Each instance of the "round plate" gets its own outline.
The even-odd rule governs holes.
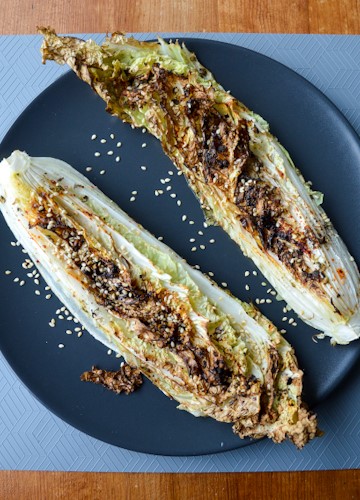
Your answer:
[[[220,228],[203,228],[203,216],[197,201],[156,140],[140,130],[135,130],[105,112],[103,101],[70,71],[59,79],[33,101],[18,119],[2,142],[0,156],[8,156],[15,149],[26,150],[31,156],[52,156],[66,161],[85,174],[131,216],[194,265],[199,264],[204,272],[212,271],[218,284],[226,282],[230,290],[241,299],[274,298],[262,284],[263,278],[252,273],[256,269]],[[76,326],[69,321],[57,319],[56,328],[49,328],[48,323],[60,305],[57,299],[45,300],[44,282],[36,286],[20,266],[25,254],[10,245],[11,235],[1,220],[0,260],[3,270],[12,269],[13,273],[0,281],[2,301],[0,346],[9,363],[27,386],[51,411],[73,426],[90,435],[112,444],[136,451],[168,455],[197,455],[233,449],[247,444],[232,433],[231,426],[208,419],[197,418],[176,409],[176,405],[148,381],[132,396],[116,395],[98,386],[80,382],[80,374],[94,365],[108,369],[117,369],[120,360],[107,355],[107,349],[86,333],[79,339],[76,334],[66,335],[65,330]],[[360,222],[360,149],[357,135],[330,101],[299,75],[273,60],[247,49],[213,41],[186,39],[186,44],[212,72],[227,90],[265,118],[306,178],[312,180],[314,188],[325,193],[324,207],[355,257],[360,262],[360,232],[353,230]],[[296,349],[300,366],[304,369],[304,399],[313,407],[338,386],[359,357],[359,342],[343,347],[331,347],[327,339],[316,344],[312,339],[315,331],[298,320],[296,328],[282,322],[284,303],[272,302],[259,307],[280,328],[288,328],[287,337]],[[27,279],[26,286],[20,288],[12,281],[15,276]],[[155,189],[162,189],[165,193],[155,198]],[[136,202],[131,202],[132,191],[137,191]],[[250,277],[244,278],[245,270],[251,270]],[[35,289],[42,291],[40,297],[34,294]],[[172,179],[163,185],[159,179]],[[89,174],[85,169],[88,165],[93,167]],[[187,214],[187,221],[182,221],[182,214]],[[62,350],[57,347],[59,343],[66,345]],[[92,133],[97,135],[96,140],[91,140]]]

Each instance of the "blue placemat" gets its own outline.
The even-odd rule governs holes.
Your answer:
[[[0,469],[155,472],[271,471],[358,468],[360,464],[360,367],[356,368],[331,398],[317,408],[320,426],[325,432],[325,436],[312,442],[301,452],[288,443],[277,445],[265,440],[237,451],[198,457],[163,457],[131,452],[106,444],[87,436],[64,423],[43,407],[28,391],[13,372],[0,352]],[[244,46],[265,54],[285,64],[304,76],[329,97],[340,109],[356,130],[360,133],[360,37],[350,36],[228,34],[212,34],[186,33],[187,36],[213,39]],[[40,36],[2,36],[0,40],[0,140],[23,109],[45,88],[67,69],[56,65],[41,66],[39,52]],[[154,38],[154,34],[140,34],[139,39]],[[177,37],[182,34],[167,33],[163,36]],[[92,35],[98,41],[102,41],[103,35]],[[3,298],[2,307],[6,306]]]

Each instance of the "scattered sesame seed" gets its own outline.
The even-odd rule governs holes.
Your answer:
[[[271,295],[276,296],[277,295],[276,292],[277,291],[271,290],[270,293]]]
[[[49,326],[53,328],[54,326],[55,328],[55,320],[53,317],[48,324],[49,324]]]
[[[142,143],[141,147],[144,148],[148,145],[146,143]]]
[[[169,169],[168,174],[172,176],[173,174],[174,176],[174,173],[171,169],[170,171]]]
[[[12,271],[8,270],[6,270],[5,273],[6,275],[10,275]]]
[[[223,287],[227,287],[228,286],[226,282],[222,282],[221,284]]]
[[[71,335],[73,333],[72,330],[66,330],[66,334]]]
[[[131,194],[136,195],[139,193],[135,190],[131,192]]]
[[[24,280],[21,280],[19,284],[20,286],[24,286],[25,282]]]
[[[254,270],[252,273],[254,276],[257,276],[258,273],[256,273],[258,272]]]
[[[23,248],[21,251],[23,252],[21,253],[27,254],[28,253],[26,249]]]
[[[134,202],[136,200],[135,196],[131,196],[133,197],[130,197],[130,202]]]
[[[72,316],[68,316],[66,319],[69,321],[72,321],[73,319],[73,317]]]
[[[260,299],[259,303],[262,304],[266,303],[265,302],[265,299]]]
[[[99,141],[103,144],[105,144],[107,142],[106,139],[104,139],[104,138]]]
[[[208,227],[208,224],[205,222],[203,222],[203,227],[206,228]]]
[[[77,336],[80,338],[83,334],[83,332],[81,331],[79,332],[78,332]]]
[[[111,132],[110,137],[111,139],[115,139],[115,135],[112,133]]]
[[[88,172],[92,171],[92,167],[88,166],[88,168],[87,166],[85,170]]]
[[[250,273],[249,271],[245,271],[244,276],[247,277],[251,274]]]
[[[159,195],[161,195],[165,192],[163,190],[159,189],[158,192]]]
[[[182,203],[181,200],[177,200],[177,205],[180,206],[181,206]]]
[[[200,249],[204,250],[206,248],[205,245],[201,244],[200,247]]]
[[[100,157],[101,156],[100,152],[95,152],[94,155],[96,157]]]
[[[57,315],[60,314],[60,309],[57,309],[56,312]]]
[[[260,299],[258,298],[256,298],[255,301],[256,304],[259,304],[260,303]]]
[[[49,300],[52,296],[52,294],[47,294],[45,297],[46,300]]]
[[[267,283],[266,282],[262,282],[261,285],[265,287],[266,285],[267,287]]]
[[[286,334],[286,330],[285,329],[281,329],[280,332],[282,334]]]
[[[120,358],[121,356],[120,352],[119,354],[118,352],[116,355],[116,358]]]
[[[208,272],[209,276],[213,277],[214,275],[214,273],[210,271],[209,270],[209,274]]]
[[[159,236],[157,239],[160,241],[163,241],[163,236]]]
[[[190,220],[189,223],[190,225],[194,225],[196,223],[192,220]]]
[[[268,298],[267,298],[265,302],[268,303],[272,303],[272,300]]]
[[[61,349],[65,347],[65,345],[61,343],[57,345],[59,346],[58,347]]]
[[[34,281],[35,284],[37,285],[41,284],[40,283],[39,279],[35,278]]]
[[[195,238],[190,238],[189,241],[191,242],[195,242]]]
[[[197,250],[197,247],[195,246],[191,248],[191,251],[194,252]]]
[[[11,246],[15,247],[16,246],[16,242],[12,241],[10,242]]]
[[[107,153],[107,155],[111,156],[115,153],[111,150],[109,150]]]
[[[249,291],[250,289],[250,287],[247,283],[245,286],[245,290]]]
[[[64,316],[63,315],[59,315],[58,318],[63,320],[64,318]]]
[[[145,133],[146,131],[146,129],[144,127],[142,130],[142,133]]]
[[[122,145],[122,144],[119,140],[119,143],[118,141],[116,145],[119,149]]]
[[[141,170],[146,171],[147,169],[147,167],[143,165],[139,168],[141,168]]]
[[[177,174],[179,176],[183,175],[183,172],[182,171],[178,171]]]
[[[108,349],[107,354],[110,355],[112,354],[112,350],[110,349]]]
[[[288,322],[290,324],[294,323],[294,319],[292,318],[290,318]]]
[[[69,314],[69,312],[65,307],[63,311],[66,316],[70,315]]]
[[[294,321],[292,324],[292,326],[296,327],[297,325],[298,324]]]
[[[171,193],[170,196],[172,198],[176,198],[176,194],[175,193]]]
[[[172,188],[173,187],[169,185],[166,187],[166,191],[170,191]]]
[[[95,135],[94,133],[91,137],[91,140],[95,140],[97,137],[96,133]]]
[[[45,286],[44,289],[46,291],[50,290],[50,287],[49,286]]]
[[[181,218],[183,222],[185,222],[187,218],[187,215],[182,215],[182,218]]]
[[[106,172],[106,170],[102,170],[98,173],[100,173],[100,175],[104,175]]]
[[[283,322],[286,322],[288,319],[285,315],[282,319]]]
[[[40,291],[39,290],[35,290],[35,292],[33,292],[37,295],[40,295]]]

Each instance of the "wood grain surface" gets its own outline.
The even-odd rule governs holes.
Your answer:
[[[291,33],[331,33],[360,34],[360,0],[106,0],[0,0],[1,9],[0,24],[0,34],[23,33],[35,33],[37,25],[51,25],[59,32],[102,32],[120,30],[131,32],[190,31],[256,32]]]
[[[151,31],[199,31],[301,33],[329,33],[360,34],[360,0],[107,0],[14,0],[10,1],[0,0],[1,9],[0,24],[0,34],[34,33],[37,25],[51,25],[59,32],[102,32],[120,30],[132,32]],[[275,499],[279,500],[356,499],[360,498],[360,472],[351,470],[295,473],[183,474],[154,474],[34,472],[0,471],[0,499],[33,500],[70,499],[152,499],[161,500],[170,498],[200,500],[208,498],[217,499]]]
[[[7,471],[0,472],[0,493],[1,499],[15,498],[19,500],[27,499],[36,500],[69,499],[74,500],[87,499],[96,500],[125,499],[148,500],[186,499],[197,500],[211,499],[216,500],[238,499],[245,500],[253,500],[258,498],[266,500],[328,500],[335,499],[344,500],[351,499],[358,500],[360,491],[360,476],[357,471],[343,471],[265,473],[160,474],[84,473]]]

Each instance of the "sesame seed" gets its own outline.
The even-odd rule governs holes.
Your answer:
[[[103,144],[105,144],[107,142],[106,139],[104,139],[104,138],[99,141]]]
[[[136,200],[135,196],[131,196],[133,197],[130,197],[130,202],[134,202]]]
[[[91,137],[91,140],[95,140],[97,137],[96,133],[95,135],[94,133]]]
[[[172,198],[176,198],[176,194],[175,193],[171,193],[170,196]]]
[[[100,175],[104,175],[106,172],[106,170],[102,170],[98,173],[100,173]]]
[[[27,254],[28,253],[26,249],[23,248],[21,251],[23,252],[21,253]]]
[[[158,190],[155,190],[154,192],[155,196],[158,196],[159,195]]]
[[[206,247],[205,245],[201,244],[200,247],[200,249],[204,250]]]
[[[111,139],[115,139],[115,135],[112,133],[111,132],[110,137]]]
[[[45,297],[46,300],[49,300],[52,296],[52,294],[47,294]]]
[[[261,285],[265,287],[266,285],[267,287],[267,283],[266,282],[262,282]]]
[[[141,147],[144,148],[148,145],[146,143],[142,143]]]
[[[63,320],[64,318],[64,316],[63,315],[59,315],[58,318]]]
[[[66,334],[71,335],[73,333],[72,330],[66,330]]]
[[[268,303],[272,303],[272,300],[268,298],[267,298],[265,302]]]
[[[190,220],[189,223],[190,225],[194,225],[196,223],[192,220]]]
[[[81,331],[79,332],[78,332],[77,336],[80,338],[83,334],[83,332]]]
[[[258,298],[256,298],[255,301],[256,304],[259,304],[260,303],[260,299]]]
[[[147,167],[143,165],[139,168],[141,168],[141,170],[146,171],[147,169]]]
[[[65,347],[65,345],[61,343],[57,345],[59,346],[58,347],[61,349]]]
[[[191,251],[194,252],[197,250],[197,247],[195,246],[191,248]]]
[[[280,332],[281,334],[285,334],[286,332],[286,330],[285,329],[281,329]]]
[[[258,273],[256,273],[258,272],[254,270],[252,273],[254,276],[257,276]]]
[[[191,242],[195,242],[195,238],[190,238],[189,241]]]
[[[100,152],[95,152],[94,155],[96,157],[100,157],[101,156]]]
[[[208,224],[205,222],[203,222],[203,227],[206,228],[208,227]]]
[[[282,319],[283,322],[286,322],[288,319],[285,315]]]
[[[193,266],[195,269],[200,270],[200,266],[197,264]]]
[[[49,326],[53,328],[54,326],[55,328],[55,320],[53,317],[48,324],[49,324]]]
[[[45,290],[47,291],[51,289],[50,288],[49,286],[45,286],[44,289]]]
[[[116,145],[118,148],[122,146],[122,144],[119,140],[119,143],[118,141]]]
[[[35,292],[34,293],[39,296],[40,295],[40,291],[39,290],[35,290]]]
[[[35,284],[37,285],[41,284],[40,283],[39,279],[35,278],[34,281]]]
[[[22,279],[19,284],[21,286],[23,286],[25,283],[24,279],[23,281]]]
[[[11,243],[10,241],[11,246],[15,247],[16,246],[16,242],[11,241]]]
[[[183,222],[185,222],[187,218],[187,215],[182,215],[182,218],[181,218]]]
[[[181,200],[177,200],[177,205],[180,206],[181,206],[182,203]]]
[[[247,283],[245,286],[245,290],[249,291],[250,289],[250,287]]]
[[[169,169],[168,174],[172,176],[173,174],[174,176],[174,173],[171,169],[170,171]]]
[[[112,350],[110,349],[108,349],[107,354],[110,355],[112,354]]]
[[[120,358],[121,356],[120,352],[119,354],[118,352],[116,355],[116,358]]]
[[[111,150],[109,150],[107,153],[107,155],[111,156],[115,153]]]
[[[276,292],[277,291],[271,290],[270,293],[271,295],[276,296],[277,295]]]
[[[159,195],[161,195],[165,192],[163,190],[159,189],[158,192]]]
[[[265,299],[260,299],[260,302],[258,303],[263,304],[265,303]]]
[[[120,158],[121,160],[120,156],[117,156],[115,159],[116,162],[120,162]]]
[[[144,127],[142,130],[142,133],[145,133],[146,131],[146,129]]]
[[[290,324],[292,324],[294,321],[293,317],[292,319],[291,317],[288,322]]]
[[[209,270],[209,274],[208,272],[209,276],[213,277],[214,275],[214,273],[210,271]]]
[[[172,189],[172,185],[171,187],[170,185],[166,187],[166,191],[170,191]]]
[[[222,282],[221,284],[223,287],[227,287],[228,286],[226,282]]]
[[[298,324],[294,321],[292,324],[292,326],[296,327],[297,325]]]
[[[159,236],[157,239],[160,241],[163,241],[163,236]]]
[[[249,271],[245,271],[244,276],[247,277],[251,274],[250,273]]]
[[[5,275],[10,275],[12,271],[8,270],[6,270],[5,273]]]
[[[177,174],[179,176],[183,175],[183,172],[182,171],[178,171]]]

